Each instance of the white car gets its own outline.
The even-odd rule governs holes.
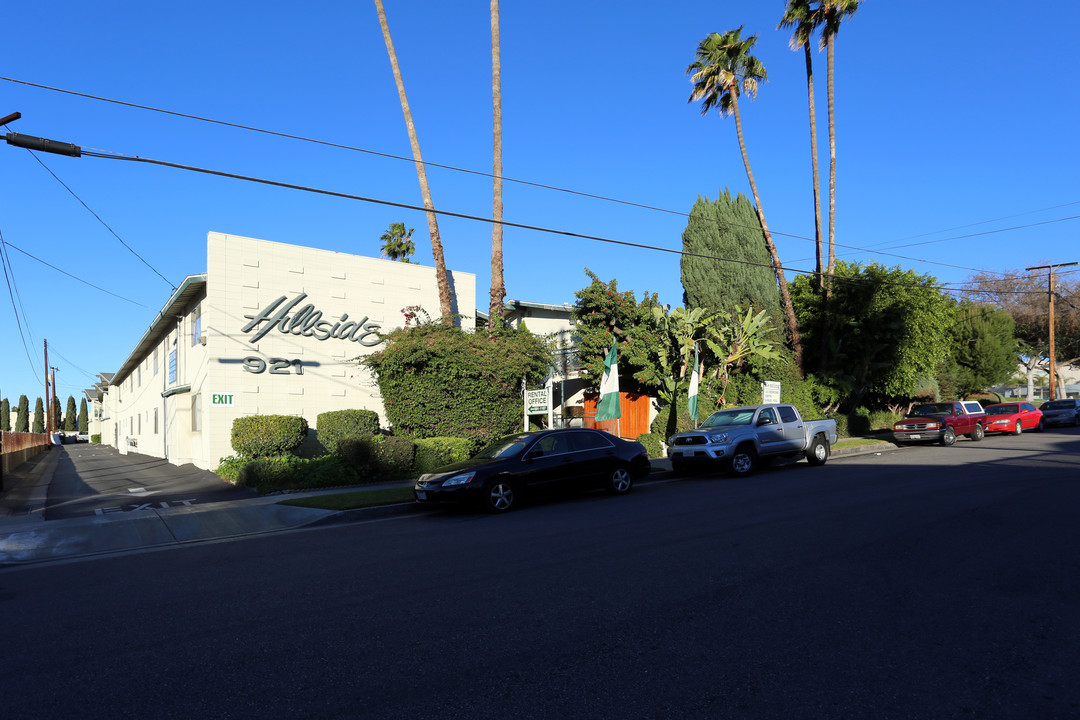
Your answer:
[[[90,439],[88,431],[79,431],[76,437],[76,441],[80,443],[85,442],[89,443]]]

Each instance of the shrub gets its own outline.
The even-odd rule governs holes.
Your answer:
[[[416,438],[449,436],[489,440],[509,433],[522,425],[521,378],[539,379],[551,364],[550,352],[541,339],[525,330],[508,329],[468,332],[439,322],[395,330],[387,336],[385,349],[366,356],[361,363],[375,374],[384,402],[386,418],[395,431]]]
[[[90,435],[90,442],[94,444],[101,444],[101,433],[97,434]]]
[[[890,431],[895,423],[902,419],[902,416],[887,410],[872,411],[869,415],[870,432],[878,432],[888,430]]]
[[[236,456],[229,456],[220,459],[218,468],[214,472],[223,479],[234,484],[237,484],[239,474],[242,467],[247,460]]]
[[[851,437],[848,426],[848,416],[843,414],[829,415],[828,418],[835,421],[837,428],[838,438],[844,438]]]
[[[418,475],[431,472],[438,467],[468,459],[473,453],[474,444],[470,439],[447,437],[425,438],[414,440],[416,450],[413,462],[413,470]]]
[[[243,461],[235,484],[244,487],[250,487],[263,494],[283,490],[334,487],[357,484],[359,477],[341,458],[334,456],[327,456],[311,459],[298,458],[292,455],[284,455]]]
[[[848,415],[848,420],[847,425],[850,435],[855,437],[862,436],[869,434],[871,429],[870,416],[870,412],[867,408],[861,407]]]
[[[308,431],[308,424],[305,418],[295,416],[273,415],[254,415],[237,418],[233,423],[231,441],[233,449],[242,456],[248,458],[274,457],[290,454],[303,443]]]
[[[316,422],[319,443],[329,452],[335,452],[338,440],[342,438],[369,434],[373,435],[379,432],[379,416],[375,411],[362,409],[349,409],[320,413],[317,417]]]
[[[659,458],[664,457],[664,451],[662,442],[662,438],[659,434],[653,433],[643,433],[636,438],[638,442],[645,446],[649,458]]]
[[[337,453],[348,467],[353,469],[363,482],[374,482],[411,476],[417,446],[408,437],[363,435],[339,440],[337,446]]]

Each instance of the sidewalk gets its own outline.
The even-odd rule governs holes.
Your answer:
[[[47,489],[57,462],[58,453],[44,452],[4,478],[11,481],[11,487],[0,495],[0,568],[75,557],[96,555],[235,537],[329,524],[344,523],[408,513],[429,512],[427,508],[407,503],[339,511],[320,510],[277,504],[284,499],[394,486],[407,487],[411,482],[346,487],[163,509],[150,508],[136,512],[83,517],[65,520],[44,521],[43,514]],[[899,449],[891,443],[834,450],[833,457],[873,454]],[[652,459],[654,479],[669,479],[671,468],[668,458]]]

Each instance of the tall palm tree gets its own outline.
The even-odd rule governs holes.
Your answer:
[[[451,324],[453,317],[452,296],[449,277],[446,269],[443,250],[436,217],[415,127],[412,117],[383,5],[382,0],[374,0],[382,32],[389,56],[396,85],[406,124],[427,217],[435,264],[441,316],[444,323]]]
[[[393,261],[410,262],[409,258],[415,251],[415,244],[411,238],[416,229],[412,228],[406,229],[404,223],[397,222],[390,224],[388,230],[379,237],[382,243],[381,256]]]
[[[502,123],[501,100],[501,56],[500,45],[499,0],[491,0],[490,7],[492,55],[493,138],[493,212],[490,301],[489,306],[489,323],[495,328],[498,319],[502,317],[504,299],[506,295],[503,270],[503,228],[502,224],[503,210],[502,187]]]
[[[829,212],[829,257],[827,273],[828,277],[826,295],[831,295],[832,280],[835,266],[835,194],[836,160],[834,107],[834,51],[835,37],[843,20],[855,14],[862,0],[818,0],[820,7],[822,31],[821,47],[827,50],[827,75],[828,125],[830,149]]]
[[[757,35],[741,40],[742,26],[723,34],[712,33],[700,42],[696,52],[696,59],[686,70],[694,84],[693,90],[688,102],[702,101],[702,116],[715,106],[721,117],[734,116],[740,149],[766,244],[778,283],[788,332],[797,368],[802,366],[802,348],[793,306],[785,275],[767,224],[745,145],[738,102],[740,93],[746,93],[752,100],[756,95],[758,84],[767,80],[767,73],[762,63],[750,53]]]
[[[824,274],[825,264],[823,250],[823,240],[816,119],[816,105],[814,97],[813,70],[811,47],[811,38],[817,28],[823,21],[820,11],[810,0],[789,0],[785,12],[779,24],[778,29],[794,28],[789,44],[792,50],[803,49],[805,57],[808,97],[812,170],[813,197],[815,224],[816,254],[816,271],[818,287],[824,289]]]

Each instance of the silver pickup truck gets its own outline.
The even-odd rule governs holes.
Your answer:
[[[713,413],[698,429],[673,435],[668,442],[668,454],[674,471],[678,473],[695,465],[719,464],[733,474],[743,476],[753,473],[762,461],[769,462],[774,458],[804,456],[811,465],[824,465],[830,454],[830,448],[838,439],[835,420],[804,421],[794,406],[783,404],[767,404],[724,409]]]

